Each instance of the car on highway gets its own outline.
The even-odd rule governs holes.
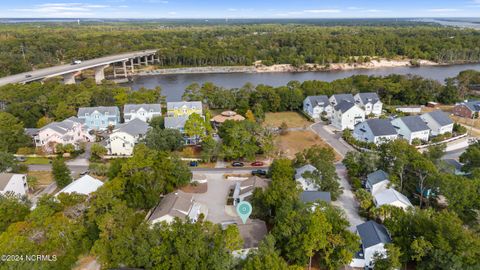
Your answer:
[[[31,74],[27,74],[26,76],[25,74],[25,78],[31,78],[33,76]]]
[[[244,165],[244,163],[243,162],[235,161],[234,163],[233,161],[231,165],[234,167],[243,167]]]
[[[264,164],[264,163],[260,161],[256,161],[252,163],[251,162],[251,166],[257,167],[265,165]]]
[[[265,176],[267,175],[267,171],[266,170],[258,169],[259,170],[254,170],[250,173],[254,176]]]
[[[73,60],[72,62],[72,66],[73,65],[81,64],[83,62],[80,60]]]
[[[84,176],[90,173],[90,172],[91,171],[87,170],[82,172],[81,171],[80,176]]]

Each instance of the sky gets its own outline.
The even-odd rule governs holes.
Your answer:
[[[382,0],[378,1],[368,0],[235,0],[98,0],[90,0],[86,2],[79,0],[22,0],[18,1],[0,0],[0,18],[383,18],[390,17],[394,18],[409,17],[480,17],[480,0]]]

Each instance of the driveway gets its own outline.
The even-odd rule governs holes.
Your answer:
[[[336,134],[329,130],[324,123],[319,122],[319,123],[312,124],[310,127],[312,130],[314,132],[320,137],[336,151],[343,157],[350,151],[354,151],[354,149],[349,145],[341,139],[341,134]]]

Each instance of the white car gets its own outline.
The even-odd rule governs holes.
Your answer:
[[[80,64],[83,62],[80,60],[75,60],[71,63],[74,65]]]

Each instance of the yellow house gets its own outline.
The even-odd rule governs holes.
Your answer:
[[[196,113],[203,116],[202,103],[198,101],[193,101],[195,102],[167,102],[167,116],[170,117],[177,117],[188,116],[192,114],[192,113]]]

